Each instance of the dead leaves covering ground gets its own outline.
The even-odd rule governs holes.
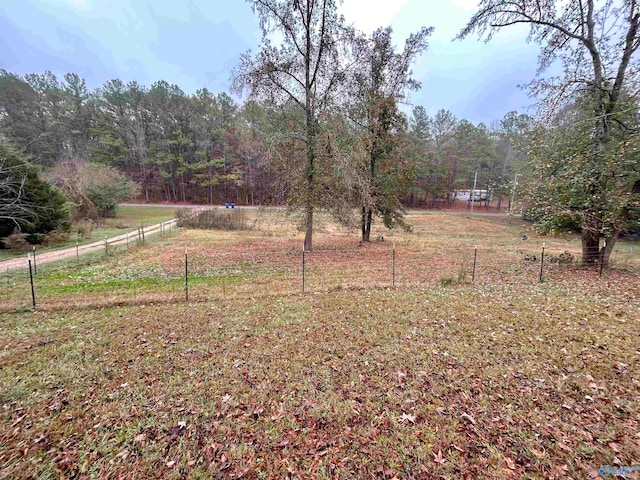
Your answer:
[[[2,318],[0,465],[2,477],[59,476],[70,478],[108,477],[225,478],[568,478],[586,478],[602,465],[631,465],[640,458],[638,338],[639,305],[627,295],[639,286],[637,279],[627,279],[598,288],[563,284],[518,288],[346,291],[258,300],[250,298],[207,304],[129,307],[79,313],[7,315]]]
[[[195,232],[177,238],[189,244],[196,275],[210,278],[235,275],[239,278],[222,295],[220,284],[194,283],[195,303],[155,303],[163,298],[152,286],[130,306],[115,306],[113,291],[149,277],[179,275],[181,264],[172,253],[184,247],[167,241],[69,274],[42,278],[49,308],[37,313],[0,313],[0,478],[597,478],[600,465],[631,466],[640,459],[639,275],[614,270],[601,280],[591,270],[554,270],[544,284],[535,283],[537,269],[520,264],[521,273],[508,270],[504,252],[517,257],[518,242],[483,224],[484,234],[493,240],[484,253],[494,255],[475,285],[437,287],[438,265],[458,271],[459,263],[438,255],[437,248],[455,237],[434,235],[404,244],[404,255],[416,254],[397,289],[388,289],[388,270],[376,270],[377,255],[357,254],[349,264],[339,251],[351,241],[334,235],[325,245],[335,251],[310,258],[311,293],[304,295],[290,285],[300,261],[298,241],[257,238],[246,240],[231,234],[223,241],[200,242]],[[98,285],[103,299],[89,298],[85,309],[72,308],[84,299],[81,282]],[[388,260],[389,244],[366,247]],[[427,252],[430,263],[419,264],[420,252]],[[431,226],[431,220],[418,219],[417,228]],[[369,266],[380,279],[362,276]],[[461,248],[467,252],[471,236]]]

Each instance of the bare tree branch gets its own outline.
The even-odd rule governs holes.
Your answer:
[[[28,225],[33,225],[31,219],[35,217],[32,203],[26,198],[24,191],[24,186],[27,179],[26,175],[22,175],[16,180],[9,167],[3,159],[0,163],[0,219],[8,220],[15,224],[16,227],[19,231],[21,224]]]

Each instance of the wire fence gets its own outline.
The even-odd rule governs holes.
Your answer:
[[[114,247],[124,246],[128,249],[131,246],[144,244],[148,236],[158,235],[162,236],[170,233],[176,228],[177,220],[173,219],[156,225],[146,227],[142,226],[138,227],[136,231],[129,232],[109,238],[109,237],[86,244],[80,244],[77,241],[75,247],[47,251],[41,252],[34,246],[32,251],[28,252],[22,259],[18,258],[13,259],[3,262],[5,271],[11,270],[26,269],[28,264],[30,258],[33,267],[37,274],[37,268],[39,264],[67,259],[73,257],[79,262],[81,256],[93,252],[103,252],[107,257]]]
[[[306,253],[294,240],[270,241],[247,245],[182,248],[165,232],[151,240],[140,232],[132,238],[105,243],[103,248],[57,262],[37,266],[37,274],[34,268],[4,272],[0,312],[40,309],[69,309],[146,303],[213,302],[232,296],[250,297],[307,294],[337,290],[380,288],[451,287],[461,285],[532,284],[580,275],[594,277],[610,275],[611,270],[638,272],[638,264],[631,246],[629,251],[615,251],[608,259],[602,248],[593,254],[595,265],[586,269],[578,263],[578,252],[571,252],[542,244],[485,246],[451,242],[446,245],[427,245],[409,242],[374,242],[353,248],[353,241],[338,241]],[[148,240],[148,252],[142,255],[139,250]]]

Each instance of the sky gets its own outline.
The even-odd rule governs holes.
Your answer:
[[[79,73],[92,90],[110,79],[135,80],[147,86],[160,79],[176,84],[189,94],[206,87],[213,92],[229,91],[230,75],[241,54],[258,49],[260,38],[259,23],[248,2],[235,0],[0,0],[0,68],[21,75],[49,70],[61,78],[67,72]],[[420,90],[411,94],[409,100],[412,105],[423,105],[431,115],[442,108],[452,111],[457,117],[490,125],[510,111],[531,112],[533,102],[519,86],[533,79],[536,72],[537,46],[525,42],[527,31],[517,26],[504,30],[487,43],[474,37],[459,41],[451,41],[475,11],[477,0],[345,0],[339,10],[348,22],[368,34],[380,26],[392,26],[398,50],[403,47],[405,38],[423,26],[434,27],[428,51],[415,62],[412,75],[423,84]]]

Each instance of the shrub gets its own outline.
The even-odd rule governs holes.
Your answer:
[[[40,178],[37,168],[30,164],[25,156],[17,152],[7,145],[0,142],[0,169],[3,173],[0,177],[4,182],[4,186],[14,184],[12,188],[0,189],[0,223],[0,237],[9,236],[17,230],[23,233],[34,234],[43,234],[55,229],[67,227],[68,211],[65,198],[61,191]],[[22,203],[24,208],[17,212],[11,212],[11,206]]]
[[[128,179],[115,168],[106,166],[88,163],[82,160],[61,161],[56,165],[53,172],[53,177],[56,183],[63,190],[73,206],[73,219],[109,217],[114,217],[119,203],[128,198],[134,198],[140,194],[140,188],[138,184]]]
[[[464,283],[466,281],[467,275],[466,269],[462,265],[457,273],[457,277],[452,276],[448,275],[444,275],[439,278],[439,284],[442,286],[451,286]]]
[[[466,280],[466,275],[467,277],[466,269],[463,267],[465,266],[461,266],[458,272],[457,282],[460,283],[464,283]]]
[[[566,251],[557,256],[553,255],[549,255],[547,258],[549,263],[570,264],[574,263],[576,259],[574,255],[573,255],[568,251]]]
[[[22,233],[16,233],[2,239],[2,243],[6,246],[4,247],[20,251],[30,251],[32,248],[32,244],[28,242],[27,237],[30,235]]]
[[[69,240],[70,232],[58,229],[57,229],[48,233],[44,238],[43,242],[42,242],[44,246],[49,247],[59,245],[64,243]]]
[[[225,210],[211,209],[195,212],[189,209],[179,209],[176,213],[177,223],[180,227],[215,230],[249,230],[253,227],[247,221],[245,211],[241,209]]]
[[[444,275],[440,277],[439,282],[441,286],[451,286],[456,284],[457,283],[457,279],[452,276]]]
[[[134,198],[140,194],[140,186],[136,183],[128,179],[115,168],[89,164],[89,172],[91,176],[86,187],[86,193],[89,198],[98,209],[102,217],[115,217],[117,208],[119,203],[129,198]]]
[[[92,232],[94,228],[93,222],[86,220],[85,221],[75,222],[71,227],[71,233],[76,233],[80,238],[84,239],[88,239],[92,237]]]

